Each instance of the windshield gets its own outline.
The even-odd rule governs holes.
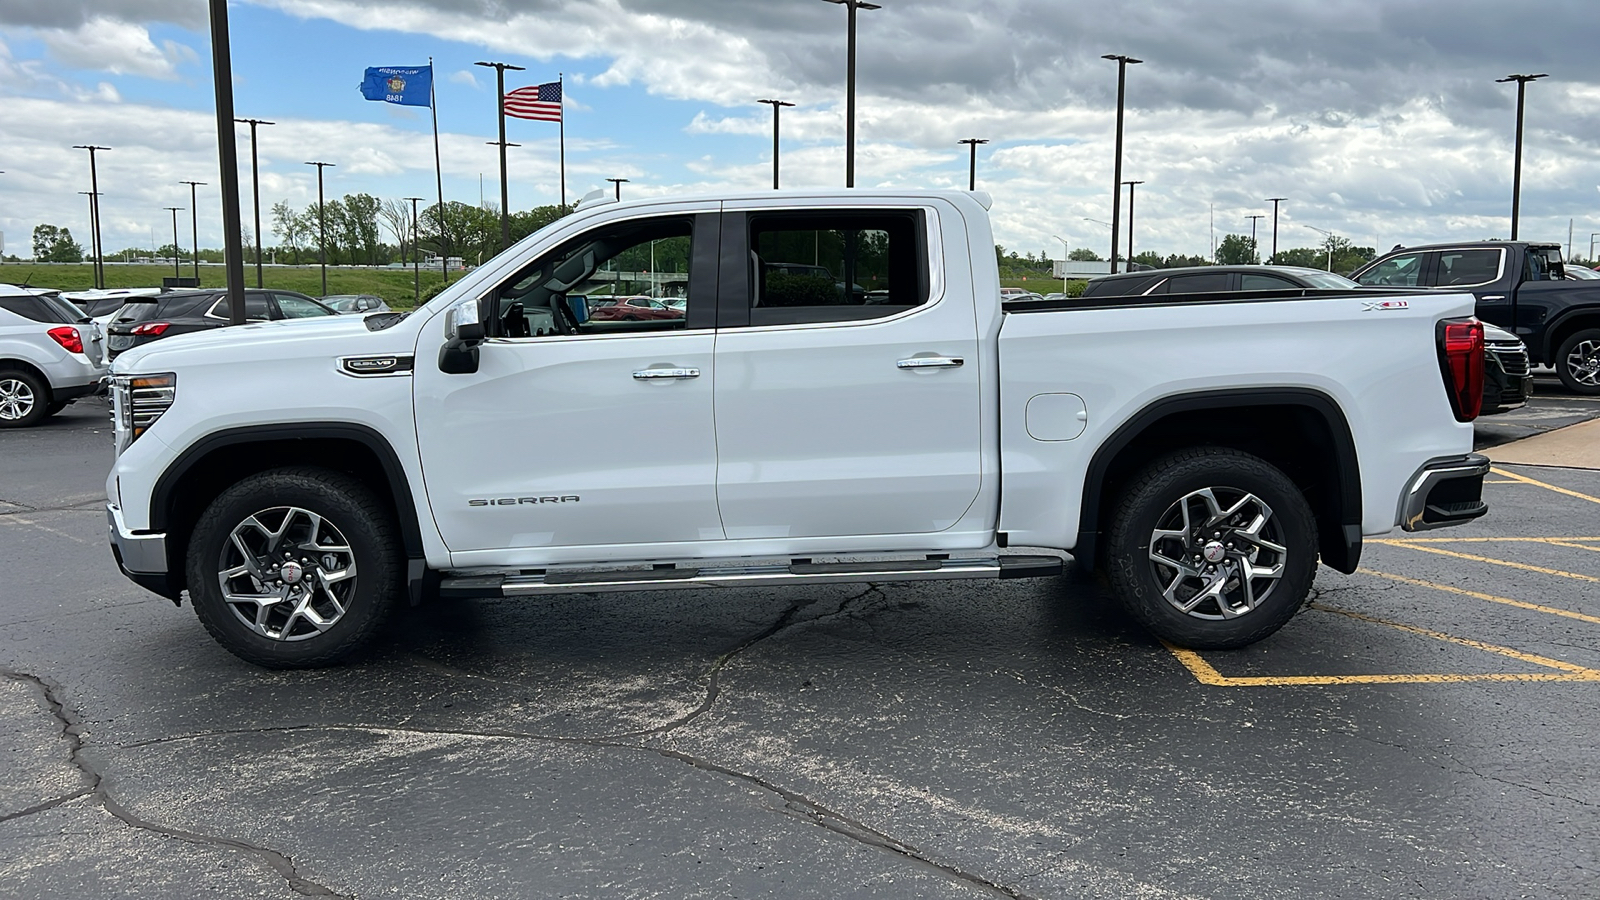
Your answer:
[[[1301,273],[1301,277],[1313,287],[1329,289],[1345,289],[1359,287],[1359,283],[1340,275],[1327,272],[1313,271]]]

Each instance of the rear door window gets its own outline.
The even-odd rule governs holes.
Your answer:
[[[1223,292],[1230,289],[1231,273],[1198,273],[1186,275],[1174,276],[1168,283],[1166,293],[1177,294]]]
[[[261,294],[247,293],[245,297],[245,312],[247,321],[266,321],[272,318],[266,297]],[[224,294],[211,308],[206,314],[207,318],[219,319],[226,321],[231,320],[231,306],[228,297]]]
[[[1384,260],[1363,273],[1356,279],[1360,284],[1370,286],[1416,286],[1423,283],[1422,278],[1425,267],[1427,253],[1418,252],[1397,255]]]
[[[1300,286],[1286,279],[1276,276],[1251,273],[1241,274],[1241,284],[1240,289],[1244,291],[1270,291],[1289,290],[1299,288]]]
[[[1440,252],[1436,276],[1432,282],[1439,286],[1475,286],[1488,284],[1497,280],[1501,275],[1504,250],[1499,248],[1448,250]]]
[[[50,324],[70,324],[80,319],[82,315],[69,317],[61,310],[46,301],[46,298],[35,296],[0,296],[0,307],[32,321]]]
[[[888,211],[752,214],[749,220],[750,274],[750,324],[754,326],[859,320],[885,317],[923,305],[929,300],[920,212]]]

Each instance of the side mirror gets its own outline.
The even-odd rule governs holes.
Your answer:
[[[460,301],[446,312],[445,331],[446,341],[441,347],[438,360],[439,369],[446,374],[471,374],[477,372],[479,367],[479,347],[486,338],[486,328],[481,320],[478,299]]]

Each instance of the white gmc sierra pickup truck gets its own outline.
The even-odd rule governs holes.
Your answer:
[[[858,191],[841,194],[776,192],[589,206],[518,243],[414,312],[250,325],[159,341],[119,356],[112,372],[118,457],[107,481],[111,547],[130,579],[177,602],[185,589],[207,630],[237,656],[267,667],[324,666],[352,656],[406,599],[662,589],[733,589],[796,583],[1054,576],[1062,558],[1001,554],[1006,547],[1054,548],[1103,573],[1127,610],[1159,637],[1195,648],[1239,647],[1276,631],[1302,605],[1318,562],[1353,572],[1364,536],[1458,524],[1484,514],[1480,485],[1489,463],[1469,451],[1482,383],[1482,331],[1469,294],[1305,290],[1002,303],[985,194]]]

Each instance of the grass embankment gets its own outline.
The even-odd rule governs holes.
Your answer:
[[[412,269],[373,269],[328,267],[328,294],[371,294],[382,297],[393,308],[411,308],[414,304],[414,283]],[[0,264],[0,283],[21,284],[31,276],[30,285],[68,291],[87,290],[94,284],[91,264],[37,264],[24,262]],[[290,290],[314,297],[322,295],[320,268],[314,266],[263,266],[263,287]],[[173,268],[164,265],[114,264],[108,261],[104,268],[107,288],[160,287],[163,277],[173,276]],[[202,264],[199,268],[201,287],[225,287],[226,272],[223,266]],[[421,274],[421,290],[424,297],[443,280],[440,272],[424,269]],[[254,265],[245,268],[246,288],[256,287]],[[193,275],[192,265],[184,264],[180,270],[183,277]],[[462,273],[452,273],[453,283]]]

